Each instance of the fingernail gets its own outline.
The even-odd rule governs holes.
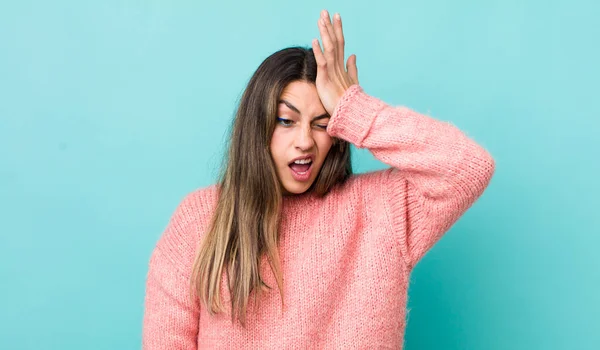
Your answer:
[[[328,13],[327,10],[323,10],[321,14],[322,18],[326,18],[328,17]]]
[[[341,18],[340,14],[338,13],[336,13],[334,17],[336,18],[334,19],[340,20]]]

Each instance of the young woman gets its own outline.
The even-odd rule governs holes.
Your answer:
[[[325,10],[319,22],[323,50],[315,38],[310,49],[295,47],[276,52],[263,62],[252,77],[242,97],[233,126],[228,155],[219,183],[190,193],[177,208],[151,256],[147,280],[143,337],[143,349],[250,348],[286,349],[331,348],[401,348],[403,344],[409,276],[414,266],[486,189],[496,166],[490,154],[450,123],[443,122],[405,107],[393,107],[365,93],[358,83],[356,56],[351,55],[344,68],[344,41],[340,16],[334,16],[333,23]],[[368,149],[391,168],[357,175],[352,175],[349,144]]]

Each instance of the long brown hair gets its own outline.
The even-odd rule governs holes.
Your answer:
[[[224,272],[227,277],[227,284],[231,297],[231,312],[232,324],[237,318],[245,328],[249,295],[253,292],[256,301],[265,288],[272,289],[263,280],[259,270],[260,258],[265,254],[276,279],[283,305],[283,283],[278,248],[278,230],[283,194],[269,147],[276,124],[277,103],[284,88],[293,81],[304,81],[315,84],[317,66],[312,48],[290,47],[274,53],[263,61],[251,78],[241,98],[232,126],[230,139],[228,143],[228,155],[224,160],[219,179],[219,196],[214,214],[194,262],[191,282],[192,296],[196,294],[211,315],[224,311],[220,293],[220,283]],[[308,191],[313,191],[318,196],[324,196],[334,185],[344,182],[352,173],[349,143],[341,139],[334,139],[334,145],[330,150],[316,179]]]

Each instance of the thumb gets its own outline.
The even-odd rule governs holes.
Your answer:
[[[354,83],[358,84],[359,83],[358,78],[358,72],[356,62],[356,55],[354,54],[348,58],[346,66],[347,71],[350,77],[353,79]]]

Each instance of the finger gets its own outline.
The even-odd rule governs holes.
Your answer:
[[[354,82],[354,83],[358,84],[359,83],[358,78],[358,73],[356,61],[356,55],[352,54],[349,58],[347,62],[346,67],[348,74]]]
[[[313,39],[312,44],[313,51],[317,65],[317,78],[320,79],[322,78],[327,79],[328,76],[327,71],[327,62],[325,57],[321,49],[318,39]]]
[[[335,60],[335,50],[327,29],[324,18],[319,18],[319,26],[321,37],[323,48],[323,52],[324,56],[327,61],[327,63],[333,67]]]
[[[335,30],[333,27],[332,21],[329,14],[327,10],[323,10],[322,13],[321,17],[324,18],[326,27],[331,41],[334,45],[334,50],[338,51],[337,50],[338,46],[337,45],[337,38]]]
[[[345,58],[344,53],[345,40],[344,38],[341,17],[339,13],[334,14],[334,21],[333,26],[337,44],[337,57],[339,61],[343,63]]]
[[[319,26],[322,39],[323,47],[323,51],[328,63],[331,68],[335,67],[336,55],[336,47],[334,41],[334,35],[331,34],[328,25],[331,26],[331,23],[329,19],[329,16],[325,10],[324,10],[321,17],[319,21]]]

